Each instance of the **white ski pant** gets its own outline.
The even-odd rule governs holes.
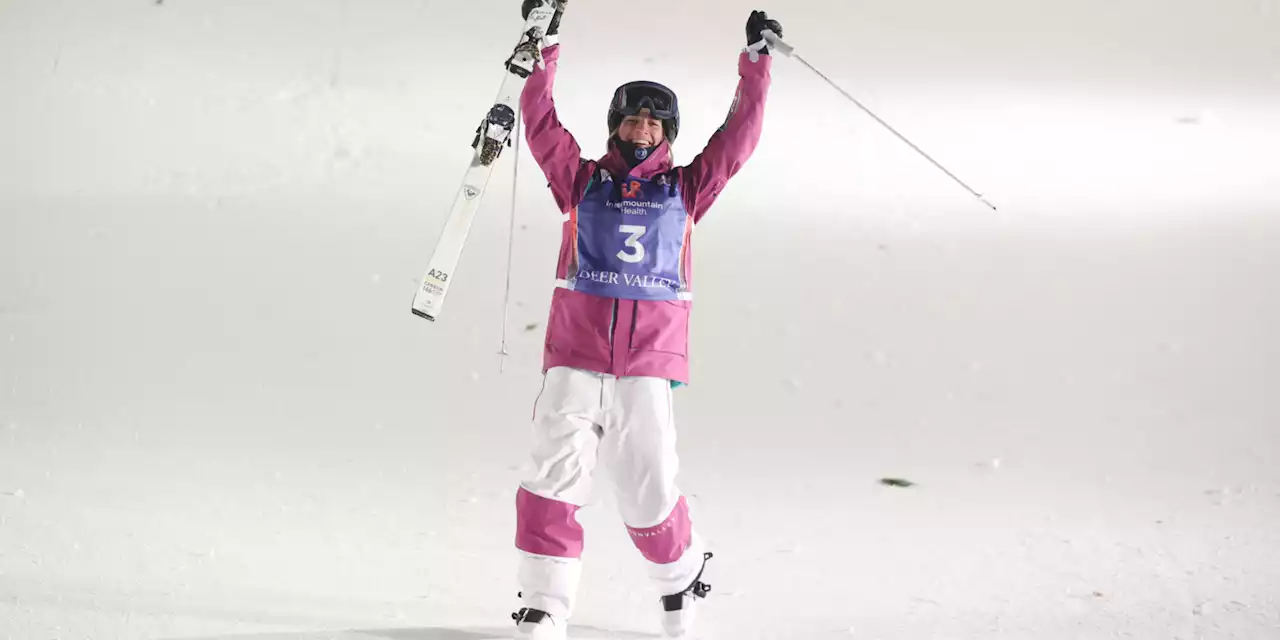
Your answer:
[[[522,481],[517,496],[516,545],[522,555],[518,575],[524,606],[543,610],[554,616],[568,618],[572,613],[581,570],[584,533],[576,518],[576,511],[587,503],[597,466],[613,487],[624,524],[634,544],[644,558],[652,581],[661,595],[677,593],[688,587],[702,567],[702,542],[694,533],[687,503],[675,484],[678,463],[671,386],[668,380],[650,377],[619,377],[566,367],[550,368],[535,404],[533,422],[533,471]]]

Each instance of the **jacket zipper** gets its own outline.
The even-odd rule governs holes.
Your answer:
[[[615,338],[615,333],[619,301],[615,298],[612,303],[612,312],[609,330],[609,336],[610,348],[612,352],[613,343]]]
[[[633,307],[630,330],[628,338],[628,343],[627,348],[631,349],[633,346],[634,337],[638,319],[638,301],[630,301]]]

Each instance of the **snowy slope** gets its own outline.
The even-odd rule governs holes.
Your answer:
[[[661,8],[578,0],[565,20],[558,96],[562,118],[591,155],[603,150],[607,93],[622,80],[648,76],[674,86],[685,110],[677,160],[691,160],[729,108],[746,14],[765,7],[800,53],[1001,208],[991,212],[794,60],[776,59],[765,139],[698,230],[693,385],[678,392],[683,487],[716,554],[701,636],[709,639],[1280,638],[1280,191],[1280,9],[1273,1],[887,2],[758,4],[701,0]],[[408,308],[519,25],[516,0],[346,2],[342,0],[5,0],[0,9],[0,638],[489,640],[508,636],[515,600],[514,491],[523,467],[560,221],[527,150],[521,158],[507,361],[499,374],[513,152],[495,178],[439,323],[414,318]],[[657,633],[656,603],[607,493],[584,512],[589,554],[576,637],[648,638]],[[909,489],[880,485],[885,476],[912,480]]]

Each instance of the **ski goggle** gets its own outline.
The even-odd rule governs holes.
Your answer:
[[[627,116],[636,115],[642,109],[648,109],[652,116],[659,119],[670,119],[675,118],[677,113],[675,94],[664,86],[653,82],[641,81],[626,84],[618,88],[615,93],[611,105],[611,109]]]

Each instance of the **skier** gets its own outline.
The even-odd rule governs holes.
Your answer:
[[[528,146],[547,178],[555,202],[566,218],[545,340],[542,387],[533,410],[533,472],[520,483],[516,503],[521,608],[515,615],[518,639],[564,640],[579,583],[584,534],[575,514],[588,500],[593,473],[598,465],[614,486],[622,518],[660,596],[662,627],[667,636],[678,637],[690,630],[696,601],[708,595],[703,571],[710,554],[692,524],[687,503],[675,484],[677,461],[672,389],[688,381],[688,326],[691,307],[691,230],[751,155],[760,137],[772,63],[762,30],[782,34],[781,26],[762,12],[753,10],[746,24],[747,45],[738,59],[739,84],[727,119],[688,166],[673,167],[671,148],[680,130],[679,108],[674,91],[653,81],[628,82],[614,90],[608,113],[608,153],[598,160],[585,160],[574,137],[558,121],[552,93],[559,52],[558,33],[563,1],[548,29],[542,49],[543,62],[528,79],[520,99]],[[544,0],[523,0],[524,17]]]

